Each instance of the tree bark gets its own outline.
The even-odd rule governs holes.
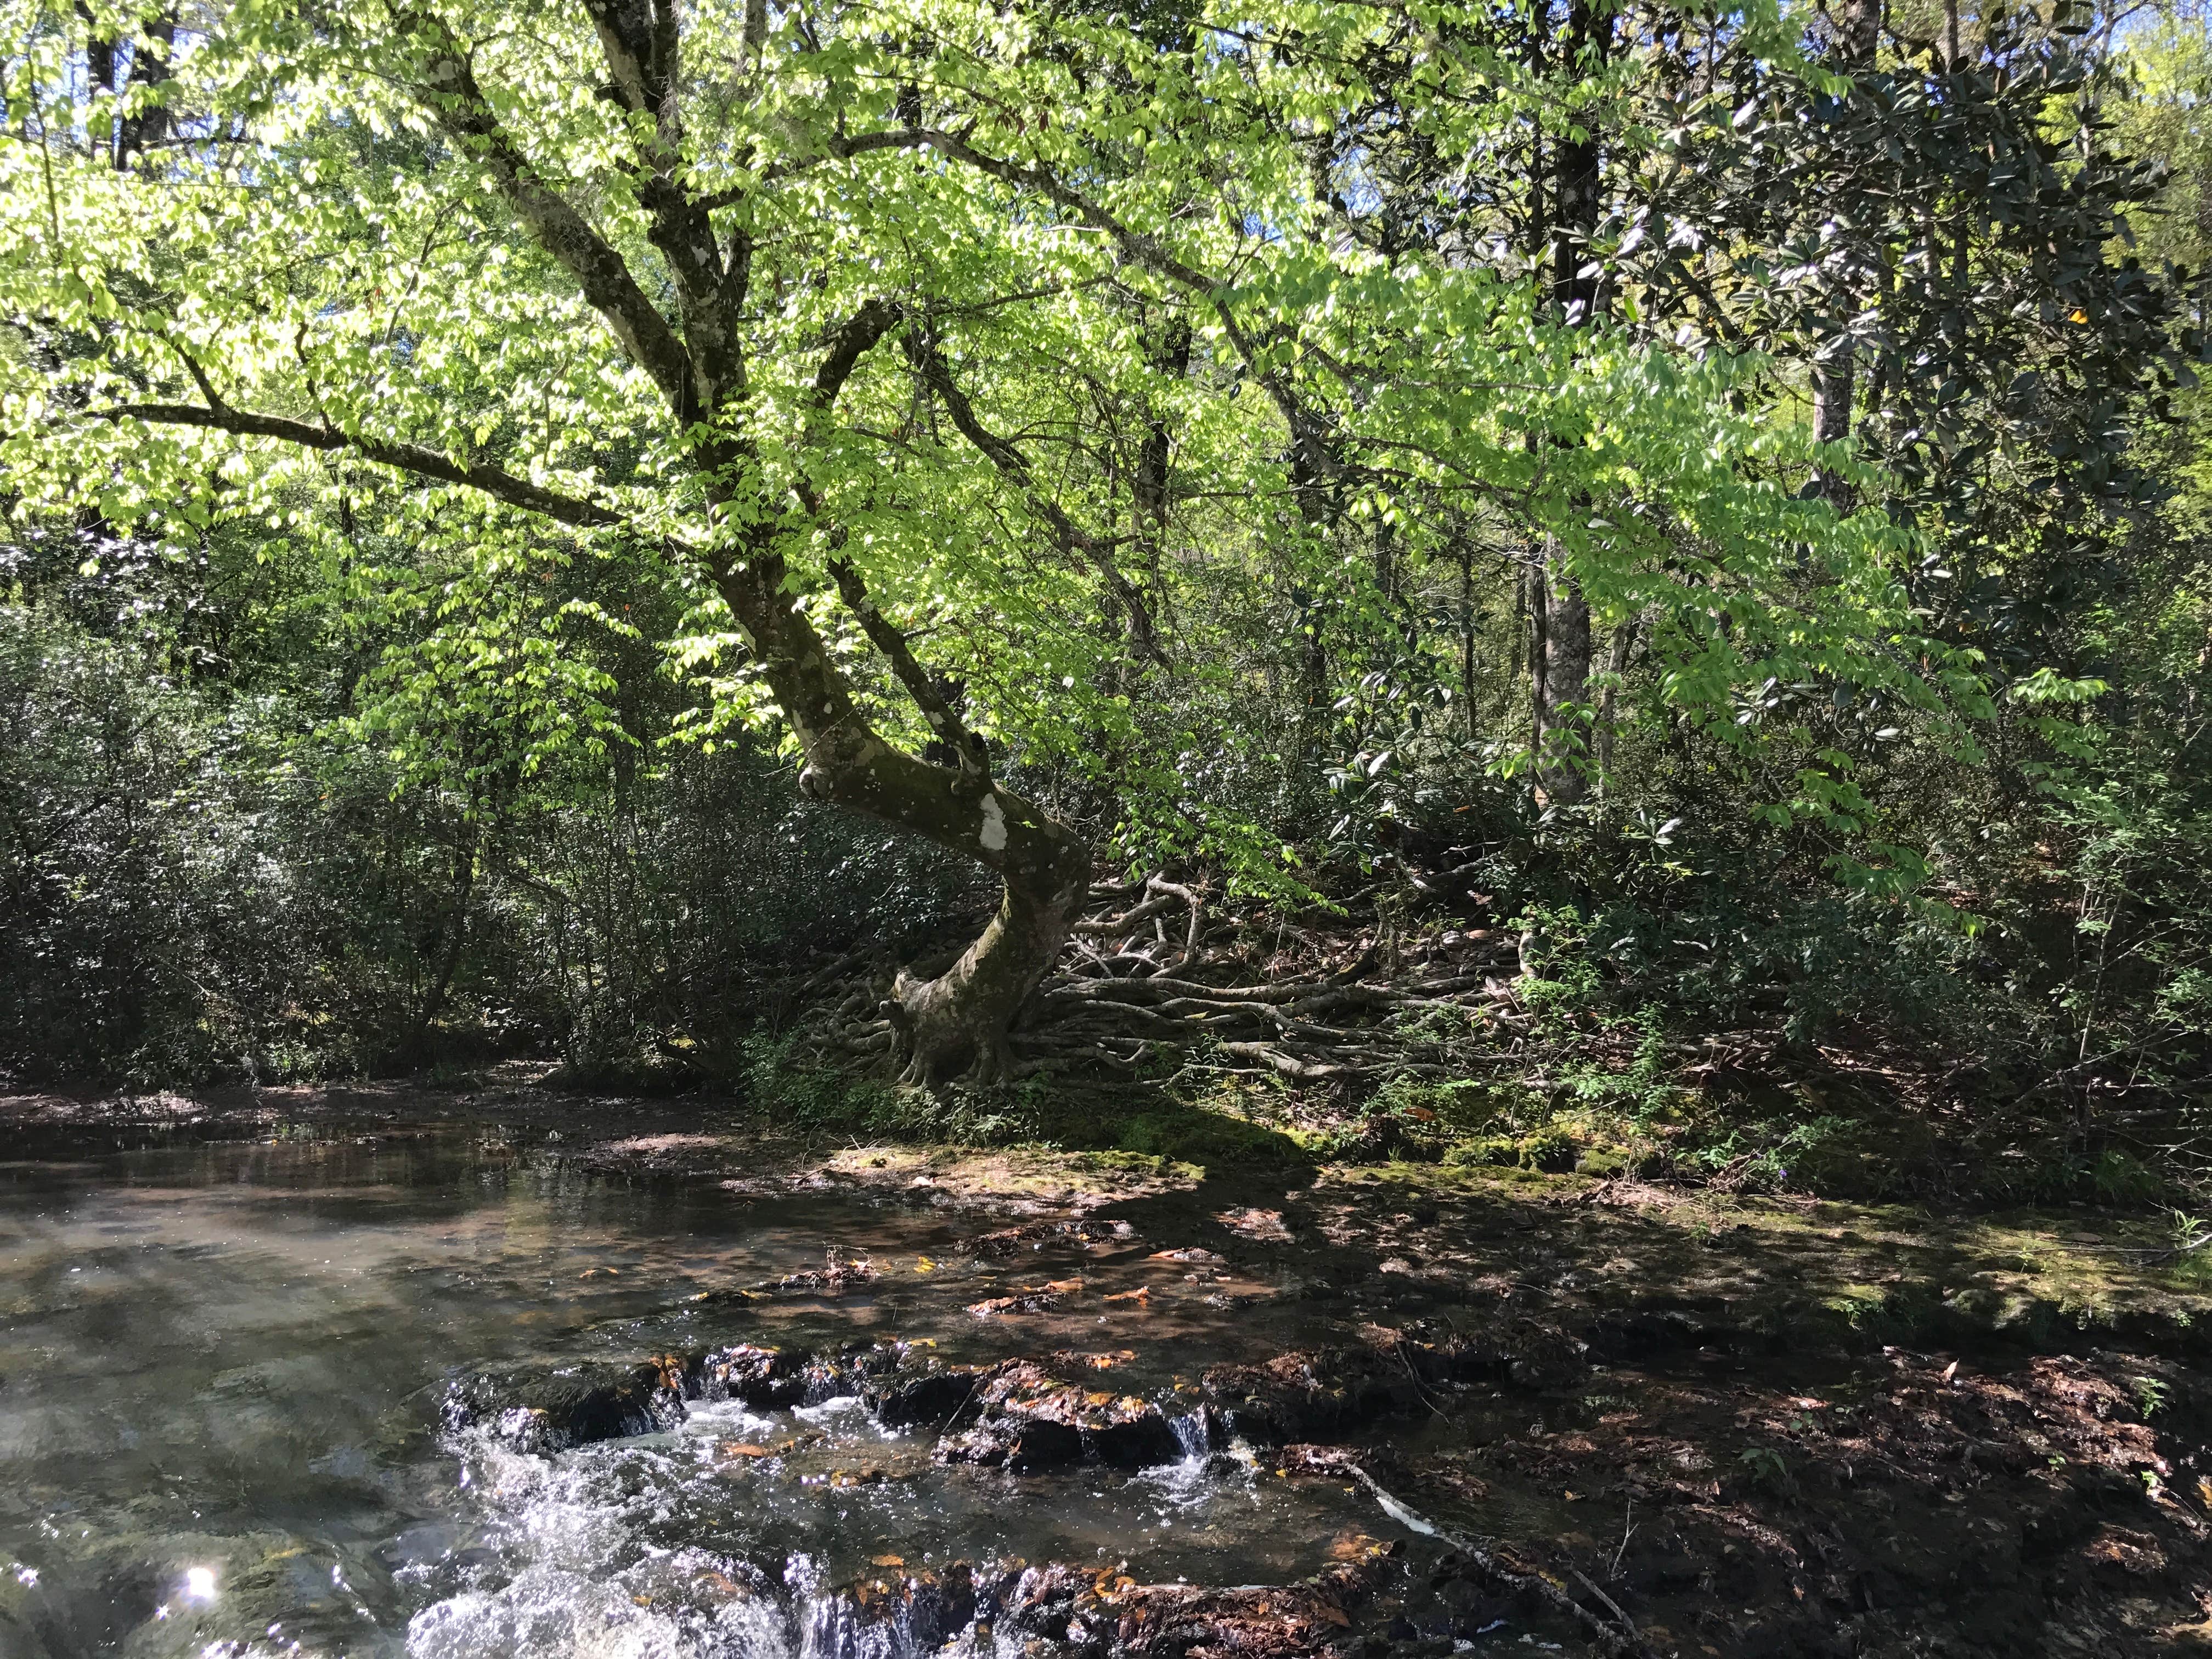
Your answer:
[[[793,506],[819,525],[823,506],[803,480],[796,503],[737,498],[726,481],[753,475],[749,444],[717,418],[744,392],[748,377],[738,321],[746,304],[750,245],[734,235],[725,252],[702,202],[683,183],[677,96],[681,25],[671,0],[624,5],[587,0],[618,100],[652,125],[639,142],[652,240],[668,262],[682,331],[655,307],[618,252],[528,167],[476,82],[466,53],[441,22],[417,15],[426,104],[455,139],[486,161],[509,206],[655,380],[678,422],[697,430],[693,456],[717,522],[760,526],[706,556],[712,577],[804,752],[801,793],[919,834],[998,874],[1004,888],[998,915],[949,970],[932,981],[901,975],[889,1012],[902,1034],[906,1080],[932,1086],[963,1075],[979,1084],[1005,1080],[1007,1027],[1063,944],[1088,889],[1090,848],[1073,830],[991,778],[981,744],[962,745],[957,769],[934,765],[892,746],[871,726],[795,597],[781,547]],[[965,435],[1025,493],[1069,553],[1086,559],[1120,599],[1131,599],[1106,553],[1036,487],[1020,453],[981,427],[925,332],[908,340]],[[815,381],[814,410],[826,416],[861,356],[906,319],[898,307],[878,300],[836,332]],[[861,619],[911,692],[927,681],[889,620],[871,609]],[[955,717],[945,702],[915,693],[940,730]],[[860,593],[856,571],[838,572],[840,589]]]
[[[1540,696],[1542,706],[1540,745],[1537,758],[1538,780],[1548,804],[1571,806],[1588,794],[1588,704],[1592,634],[1589,608],[1577,584],[1566,574],[1555,544],[1547,542],[1543,570],[1545,629]]]
[[[1811,369],[1815,440],[1823,443],[1841,442],[1851,434],[1856,375],[1856,343],[1846,324],[1844,332],[1817,348]],[[1844,0],[1832,11],[1830,57],[1842,73],[1856,76],[1873,67],[1879,40],[1881,0]],[[1816,468],[1812,483],[1816,491],[1842,507],[1849,505],[1850,487],[1843,477]],[[1846,288],[1841,295],[1847,307],[1856,307],[1856,296]]]
[[[453,892],[447,919],[433,945],[440,951],[432,981],[403,1042],[402,1053],[406,1064],[417,1065],[427,1056],[429,1028],[443,1010],[467,939],[468,913],[477,882],[482,830],[472,823],[465,846],[455,851]]]
[[[888,744],[869,726],[811,625],[782,587],[783,562],[770,550],[717,574],[717,586],[750,643],[773,693],[793,727],[805,757],[799,787],[807,798],[860,812],[919,834],[992,870],[1002,881],[1002,899],[997,915],[952,967],[933,980],[900,975],[889,1012],[900,1034],[905,1081],[933,1086],[963,1076],[979,1085],[1006,1080],[1008,1026],[1063,945],[1088,891],[1090,849],[1075,832],[978,768],[957,770],[930,764]]]
[[[151,90],[168,76],[168,57],[173,47],[176,23],[173,15],[165,10],[148,21],[134,46],[127,77],[127,88]],[[117,125],[115,167],[125,169],[147,149],[161,145],[172,128],[170,112],[156,103],[123,116]],[[108,66],[112,74],[112,57]]]
[[[1536,578],[1542,638],[1534,668],[1537,781],[1548,804],[1562,805],[1578,804],[1587,794],[1587,720],[1581,711],[1588,695],[1591,628],[1589,605],[1555,538],[1545,538]],[[1594,242],[1601,215],[1601,151],[1595,130],[1578,141],[1565,134],[1553,145],[1553,202],[1548,222],[1552,268],[1552,300],[1556,316],[1569,325],[1586,325],[1594,319],[1604,299],[1602,273],[1595,269]],[[1615,26],[1613,10],[1591,0],[1573,0],[1562,55],[1566,67],[1591,72],[1609,56]]]
[[[1637,624],[1633,617],[1614,629],[1606,666],[1609,679],[1603,690],[1595,726],[1595,766],[1601,787],[1611,792],[1605,781],[1611,771],[1620,678],[1625,674],[1633,649]]]

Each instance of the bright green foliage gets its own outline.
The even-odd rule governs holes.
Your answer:
[[[0,0],[0,492],[26,708],[90,637],[109,677],[171,675],[180,730],[258,708],[294,808],[336,798],[398,878],[374,929],[417,1038],[469,979],[495,999],[489,938],[551,963],[570,1031],[602,1016],[611,952],[635,1030],[673,1029],[744,976],[713,952],[750,887],[763,934],[902,888],[919,911],[958,884],[874,828],[823,830],[767,774],[804,746],[726,593],[732,567],[768,556],[874,728],[916,753],[940,738],[866,621],[878,606],[1006,779],[1121,864],[1203,866],[1235,890],[1293,898],[1393,878],[1411,845],[1484,847],[1486,891],[1620,921],[1606,982],[1673,988],[1701,1019],[1764,997],[1792,1035],[1905,1009],[1988,918],[2005,940],[1978,970],[2100,1053],[2172,1053],[2202,1012],[2203,931],[2147,928],[2201,845],[2203,658],[2204,454],[2187,378],[2202,292],[2155,262],[2202,255],[2202,33],[2160,24],[2103,56],[2063,12],[1994,24],[1968,45],[2014,74],[1942,64],[1899,10],[1853,79],[1805,11],[1356,4],[1042,9],[915,0],[847,13],[713,1],[675,12],[682,68],[661,112],[629,107],[583,0],[416,6],[237,0],[179,15],[117,0]],[[1562,806],[1531,749],[1529,587],[1539,569],[1588,606],[1594,660],[1547,752],[1599,786]],[[1815,444],[1809,392],[1848,339],[1860,376],[1851,441]],[[2070,949],[2108,909],[2133,970],[2122,1018]],[[1565,240],[1565,156],[1586,151],[1601,200]],[[705,204],[705,247],[670,234],[672,197]],[[826,386],[840,339],[880,321]]]
[[[707,694],[694,729],[776,718],[700,571],[739,519],[775,520],[799,493],[820,501],[786,550],[819,629],[861,684],[881,677],[822,571],[836,547],[967,696],[982,730],[1031,764],[1079,768],[1129,798],[1132,846],[1226,858],[1261,881],[1276,842],[1255,817],[1195,802],[1174,760],[1204,733],[1132,716],[1141,675],[1234,676],[1218,636],[1184,630],[1150,664],[1113,616],[1128,580],[1161,617],[1198,623],[1194,586],[1257,610],[1271,586],[1353,598],[1363,572],[1345,553],[1362,523],[1389,523],[1415,559],[1446,551],[1474,507],[1512,538],[1555,539],[1604,623],[1648,615],[1650,672],[1626,688],[1625,720],[1676,719],[1762,761],[1759,810],[1841,832],[1846,874],[1911,884],[1918,862],[1881,836],[1849,750],[1776,704],[1776,686],[1843,684],[1870,708],[1923,711],[1956,753],[1972,752],[1960,720],[1986,712],[1971,662],[1922,637],[1899,584],[1911,540],[1873,507],[1844,517],[1798,493],[1812,455],[1759,362],[1556,323],[1529,276],[1414,247],[1385,258],[1332,233],[1339,181],[1313,176],[1310,135],[1386,92],[1432,143],[1462,146],[1540,101],[1616,96],[1480,55],[1420,51],[1423,22],[1346,4],[1297,7],[1259,26],[1190,16],[1156,38],[1098,18],[920,3],[861,21],[781,12],[756,47],[737,6],[686,11],[680,185],[730,200],[714,228],[750,273],[743,389],[720,418],[746,446],[736,506],[710,519],[691,434],[677,429],[639,364],[498,200],[489,163],[439,127],[423,42],[449,30],[529,170],[567,196],[652,290],[661,263],[637,133],[593,84],[591,26],[578,6],[309,12],[241,3],[177,44],[161,97],[192,138],[117,168],[96,143],[109,101],[84,96],[76,20],[16,8],[9,143],[0,153],[0,300],[23,345],[9,363],[4,462],[23,522],[94,514],[113,531],[185,542],[228,524],[317,550],[366,608],[415,609],[431,626],[377,668],[357,729],[382,732],[406,765],[526,779],[561,745],[607,741],[606,684],[568,641],[622,620],[601,606],[539,602],[549,567],[597,557],[691,598],[671,660]],[[1026,453],[1030,489],[957,430],[896,351],[863,358],[830,420],[809,401],[828,332],[882,296],[934,341],[986,426]],[[617,526],[593,532],[368,461],[400,444],[592,504]],[[336,435],[324,452],[125,412],[209,401]],[[1139,523],[1137,450],[1157,427],[1173,447],[1171,503],[1158,526]],[[1378,90],[1343,66],[1411,51],[1420,68],[1403,86]],[[886,686],[878,717],[917,744],[928,734]],[[1074,557],[1037,499],[1049,496],[1097,551]],[[1741,40],[1791,63],[1774,20],[1752,18]],[[1164,341],[1177,327],[1194,337],[1188,370],[1162,372]],[[399,547],[425,574],[400,574],[368,544]]]

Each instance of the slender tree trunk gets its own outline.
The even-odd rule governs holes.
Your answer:
[[[151,89],[167,77],[176,26],[173,15],[165,12],[148,21],[134,46],[127,79],[131,89]],[[134,159],[166,141],[172,126],[170,112],[157,104],[124,116],[118,125],[114,162],[118,168],[127,167]]]
[[[1533,562],[1524,569],[1522,584],[1528,620],[1528,669],[1531,688],[1531,753],[1540,757],[1544,752],[1549,702],[1547,683],[1548,666],[1548,589],[1542,563]]]
[[[425,1053],[428,1030],[443,1010],[466,942],[468,912],[477,876],[482,831],[472,824],[466,845],[456,852],[450,914],[438,940],[438,957],[434,974],[404,1041],[404,1051],[409,1064],[416,1063]]]
[[[86,0],[78,0],[77,15],[88,26],[86,49],[88,94],[113,92],[117,64],[117,50],[115,40],[100,33]],[[99,142],[106,151],[112,161],[114,158],[113,123],[111,117],[107,135]]]
[[[1589,688],[1592,632],[1589,608],[1577,584],[1567,574],[1554,544],[1547,543],[1543,575],[1546,625],[1540,690],[1542,735],[1538,757],[1538,779],[1549,804],[1570,806],[1584,799],[1588,791],[1589,738]]]
[[[1557,541],[1547,537],[1542,544],[1540,570],[1532,596],[1540,599],[1543,624],[1533,698],[1537,709],[1536,763],[1539,783],[1548,803],[1565,805],[1580,802],[1586,794],[1587,744],[1583,736],[1590,661],[1591,621],[1587,600]],[[1588,325],[1601,304],[1601,275],[1595,269],[1594,241],[1601,215],[1601,153],[1594,131],[1578,141],[1565,134],[1553,144],[1553,200],[1549,222],[1553,304],[1559,319],[1571,325]],[[1565,46],[1567,66],[1590,71],[1610,53],[1614,14],[1592,0],[1576,0],[1569,13]]]
[[[1821,442],[1840,442],[1851,435],[1856,374],[1856,343],[1847,330],[1818,347],[1812,368],[1815,439]],[[1879,38],[1881,0],[1845,0],[1830,13],[1832,30],[1830,56],[1841,73],[1856,76],[1873,67]],[[1849,486],[1844,477],[1817,470],[1813,482],[1819,492],[1840,506],[1848,505]],[[1856,307],[1856,297],[1847,286],[1839,296],[1846,307]],[[1856,112],[1846,111],[1845,120],[1854,119]]]
[[[1460,548],[1460,613],[1462,696],[1468,737],[1471,743],[1475,734],[1474,686],[1475,683],[1474,618],[1472,585],[1473,549],[1463,542]]]
[[[1636,634],[1636,623],[1633,617],[1614,629],[1606,665],[1608,679],[1601,696],[1595,727],[1596,767],[1601,786],[1610,793],[1607,780],[1612,770],[1618,691],[1620,677],[1626,673]]]

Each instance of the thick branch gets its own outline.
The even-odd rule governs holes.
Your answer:
[[[124,406],[94,411],[108,421],[131,417],[155,424],[189,426],[241,435],[272,438],[321,451],[352,451],[374,462],[437,481],[475,489],[510,504],[579,528],[613,527],[627,522],[621,514],[592,501],[546,489],[484,464],[462,465],[427,447],[349,434],[295,420],[219,407],[207,408],[187,404],[151,404]]]
[[[982,739],[969,729],[940,687],[915,656],[906,635],[877,606],[856,567],[840,553],[833,553],[826,564],[844,601],[914,700],[937,738],[951,750],[963,775],[988,781],[988,751]],[[830,337],[830,350],[817,370],[813,397],[817,413],[830,410],[863,355],[903,319],[903,309],[895,302],[878,297],[867,301]],[[802,485],[802,495],[810,510],[820,514],[820,503],[810,487]],[[832,532],[834,546],[844,545],[842,526]]]
[[[841,555],[831,556],[827,564],[846,605],[854,614],[869,638],[890,665],[939,739],[951,749],[963,774],[987,781],[990,775],[984,740],[968,728],[937,683],[914,655],[906,635],[884,614],[870,595],[857,568]]]
[[[903,309],[896,302],[879,297],[868,300],[859,311],[830,337],[830,351],[817,371],[815,384],[815,402],[818,410],[827,410],[834,403],[863,355],[904,318]]]
[[[744,389],[744,356],[734,321],[749,280],[750,245],[742,234],[735,240],[726,267],[713,231],[708,205],[684,185],[683,128],[679,100],[680,37],[673,0],[586,0],[609,69],[614,95],[625,109],[652,122],[652,137],[642,144],[645,167],[638,198],[649,215],[647,236],[668,264],[702,410],[710,411]]]
[[[643,291],[623,258],[561,194],[544,182],[507,135],[474,78],[467,57],[443,21],[416,14],[407,18],[426,46],[421,100],[461,148],[489,167],[499,189],[530,234],[574,279],[586,301],[606,319],[628,351],[652,376],[680,422],[688,426],[703,411],[686,347]]]

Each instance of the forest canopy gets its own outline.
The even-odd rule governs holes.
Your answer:
[[[538,1047],[598,1063],[711,1042],[807,953],[971,915],[966,950],[899,977],[887,1010],[909,1081],[1009,1079],[1008,1030],[1076,928],[1095,877],[1175,870],[1285,915],[1365,901],[1413,921],[1488,913],[1582,958],[1614,1017],[1942,1047],[1990,1087],[2061,1103],[2201,1085],[2212,985],[2208,805],[2203,261],[2212,222],[2203,19],[2178,7],[1547,4],[868,4],[9,3],[0,188],[0,404],[8,981],[0,1046],[19,1067],[289,1074],[422,1061],[441,1046]]]

